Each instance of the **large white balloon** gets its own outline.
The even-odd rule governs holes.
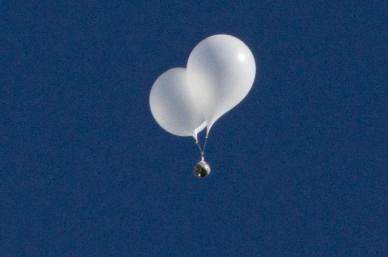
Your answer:
[[[202,112],[207,123],[207,134],[215,122],[224,114],[230,110],[243,100],[250,90],[253,84],[256,72],[256,66],[253,54],[247,46],[238,38],[228,35],[221,34],[209,37],[200,42],[192,51],[189,57],[187,65],[187,74],[193,96],[200,105]]]
[[[178,136],[192,136],[197,139],[197,134],[206,127],[206,123],[196,101],[193,97],[191,91],[187,82],[186,69],[182,68],[173,68],[160,75],[154,83],[150,95],[150,106],[153,117],[162,128],[171,133]]]

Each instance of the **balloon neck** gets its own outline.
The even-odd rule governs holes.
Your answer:
[[[196,134],[192,135],[192,136],[194,140],[195,144],[198,144],[199,142],[197,134]]]
[[[210,131],[212,127],[212,125],[208,127],[207,127],[205,139],[206,137],[207,139],[210,133]]]

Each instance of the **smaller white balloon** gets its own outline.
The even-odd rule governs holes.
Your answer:
[[[163,129],[172,134],[179,136],[192,136],[196,139],[199,132],[206,127],[206,122],[205,122],[201,111],[192,95],[187,82],[187,78],[186,69],[182,68],[174,68],[165,72],[157,78],[152,87],[150,95],[150,106],[152,115],[157,122]]]
[[[224,114],[234,107],[245,98],[252,86],[255,78],[256,70],[256,66],[253,54],[247,46],[239,39],[233,36],[221,34],[209,37],[201,41],[192,51],[189,57],[187,65],[187,73],[188,79],[192,93],[201,108],[202,112],[207,123],[207,134],[215,122]]]

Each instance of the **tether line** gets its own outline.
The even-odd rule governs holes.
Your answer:
[[[208,134],[207,136],[206,134],[205,139],[203,146],[201,146],[201,144],[198,138],[197,140],[196,138],[195,143],[198,147],[199,152],[201,156],[201,159],[204,160],[205,158],[205,152],[207,144],[208,138]]]

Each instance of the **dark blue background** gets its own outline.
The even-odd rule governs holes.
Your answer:
[[[1,257],[26,256],[259,256],[388,256],[387,204],[387,65],[387,1],[213,1],[209,3],[193,1],[130,1],[116,0],[94,1],[9,1],[2,2],[0,9],[0,93],[1,99],[0,118],[1,218],[0,253]],[[148,98],[150,89],[157,76],[171,67],[184,66],[191,49],[203,38],[218,33],[228,33],[241,38],[252,49],[259,65],[259,75],[250,94],[239,106],[219,120],[212,131],[208,147],[208,158],[214,170],[209,178],[200,181],[193,177],[192,168],[199,156],[192,139],[175,137],[164,132],[154,121],[149,110]]]

